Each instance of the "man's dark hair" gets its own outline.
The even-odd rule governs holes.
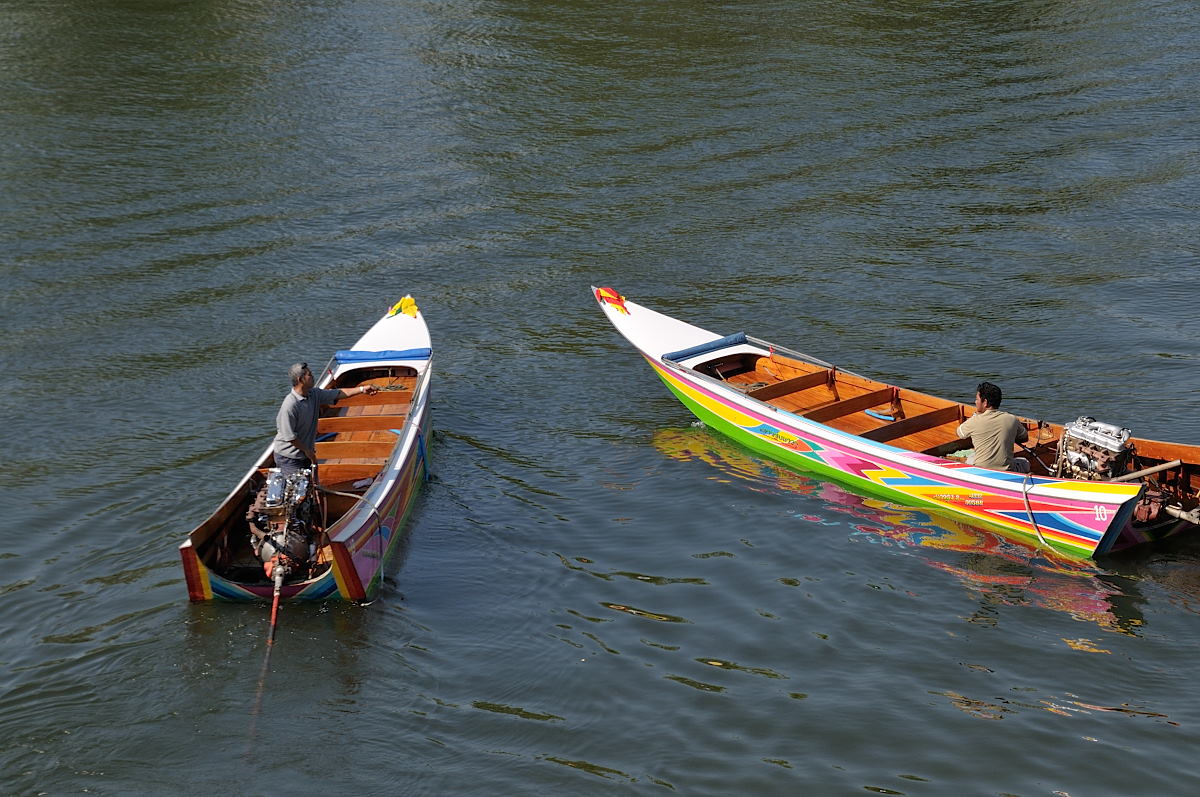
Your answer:
[[[977,392],[979,396],[986,404],[992,408],[999,408],[1002,400],[1002,392],[998,385],[985,381],[979,384],[977,388]]]

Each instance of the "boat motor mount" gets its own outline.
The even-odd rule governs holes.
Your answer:
[[[316,549],[318,512],[318,503],[310,469],[304,469],[285,476],[279,468],[273,468],[268,471],[266,482],[258,492],[247,514],[251,535],[250,543],[255,555],[263,564],[267,579],[274,580],[281,570],[285,580],[307,577],[311,570]]]
[[[1054,476],[1090,480],[1109,480],[1124,473],[1130,460],[1133,448],[1128,443],[1132,430],[1100,422],[1091,417],[1085,416],[1065,425],[1059,441]]]

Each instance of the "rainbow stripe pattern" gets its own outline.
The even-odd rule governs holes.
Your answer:
[[[320,385],[326,387],[354,369],[401,366],[417,376],[404,418],[386,419],[385,424],[400,424],[388,430],[396,435],[389,459],[376,474],[372,466],[370,482],[358,482],[367,488],[360,498],[326,530],[330,542],[322,551],[328,567],[316,577],[281,586],[282,600],[320,600],[339,598],[350,601],[372,601],[380,590],[388,563],[403,548],[403,531],[428,474],[427,439],[432,358],[429,331],[413,297],[408,294],[392,306],[350,349],[337,351]],[[244,563],[229,568],[229,535],[249,535],[243,526],[239,529],[234,519],[246,510],[247,491],[255,474],[272,460],[269,446],[215,512],[188,535],[179,548],[189,597],[193,602],[217,599],[248,601],[272,600],[273,588],[257,571],[251,581],[236,581],[247,569]]]
[[[414,452],[394,474],[392,485],[375,511],[361,504],[330,529],[331,566],[324,574],[308,581],[284,585],[280,596],[285,600],[321,600],[336,598],[352,601],[370,601],[377,595],[388,563],[399,549],[403,535],[398,532],[404,528],[426,477],[426,450],[422,438]],[[270,584],[258,585],[241,584],[222,577],[204,565],[189,541],[181,546],[180,551],[190,601],[202,601],[216,599],[243,601],[271,601],[273,588]]]
[[[744,446],[787,465],[846,483],[866,492],[902,504],[948,512],[968,522],[1025,541],[1046,546],[1071,557],[1088,557],[1108,551],[1128,526],[1141,485],[1083,481],[1043,477],[985,469],[864,439],[750,398],[736,390],[663,358],[662,354],[694,339],[689,345],[719,336],[651,311],[625,299],[610,288],[596,298],[616,328],[637,347],[667,388],[701,421]],[[620,312],[607,311],[616,304],[612,297],[620,297]]]

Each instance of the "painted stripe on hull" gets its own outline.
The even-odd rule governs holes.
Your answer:
[[[425,465],[425,445],[415,445],[414,456],[410,457],[403,471],[399,474],[389,501],[378,511],[383,520],[373,534],[357,536],[357,541],[346,543],[347,550],[351,551],[352,569],[363,595],[363,599],[373,599],[381,586],[386,565],[399,546],[402,535],[395,533],[403,527],[410,514],[422,484]]]
[[[385,520],[380,525],[373,511],[362,508],[369,518],[347,541],[334,541],[330,547],[334,560],[327,573],[309,582],[284,586],[281,593],[282,600],[323,600],[336,595],[346,600],[359,601],[374,598],[381,586],[384,567],[396,549],[401,536],[392,532],[401,527],[411,512],[423,481],[418,475],[424,473],[426,448],[422,445],[414,449],[414,453],[379,513]],[[190,601],[221,599],[237,601],[268,601],[273,598],[272,585],[248,585],[226,579],[204,566],[188,542],[181,549]]]
[[[874,461],[866,454],[839,443],[837,437],[857,438],[783,412],[776,419],[737,404],[730,399],[691,381],[647,357],[649,363],[675,396],[698,417],[748,447],[798,467],[856,483],[864,489],[903,502],[915,502],[964,515],[982,525],[1018,535],[1037,543],[1037,533],[1029,522],[1022,489],[1026,482],[1024,475],[997,472],[957,463],[947,463],[936,457],[915,454],[882,444],[873,447],[875,455],[889,461]],[[1084,482],[1084,491],[1096,494],[1094,499],[1029,495],[1029,501],[1043,537],[1058,550],[1076,556],[1092,556],[1110,527],[1123,525],[1138,489],[1134,486]],[[908,471],[900,457],[932,465],[942,472]],[[1010,484],[1006,489],[967,480],[960,476],[976,475]],[[1057,487],[1062,481],[1031,476],[1029,484]],[[805,426],[818,427],[823,436]],[[796,424],[784,424],[794,418]]]
[[[348,600],[362,600],[366,597],[351,555],[343,544],[335,542],[330,545],[334,560],[332,570],[337,584],[342,597]]]
[[[211,585],[208,575],[208,571],[199,560],[190,541],[180,548],[181,556],[190,600],[195,601],[211,600],[213,596]]]

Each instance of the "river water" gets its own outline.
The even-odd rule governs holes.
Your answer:
[[[5,455],[0,463],[0,792],[15,794],[613,794],[1192,795],[1200,714],[1190,684],[1200,632],[1200,543],[1188,540],[1093,564],[1067,565],[991,536],[781,469],[696,426],[595,307],[588,285],[612,285],[631,299],[725,334],[743,330],[900,385],[967,401],[981,377],[999,381],[1014,412],[1064,423],[1085,412],[1145,436],[1200,444],[1196,269],[1200,258],[1200,18],[1187,0],[914,2],[390,0],[8,0],[0,3],[0,371]],[[176,549],[266,444],[291,361],[325,362],[406,292],[416,295],[435,339],[433,478],[410,523],[406,555],[374,605],[287,606],[265,677],[266,606],[188,603]]]

